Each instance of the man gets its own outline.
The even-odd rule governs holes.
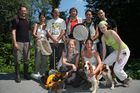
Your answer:
[[[106,17],[105,12],[101,9],[99,9],[97,13],[98,15],[99,21],[105,21],[109,24],[109,28],[117,32],[117,25],[115,21],[116,20],[111,19]]]
[[[19,83],[21,82],[20,75],[20,70],[21,56],[23,56],[24,68],[24,78],[28,80],[29,78],[28,72],[29,58],[29,43],[30,45],[29,41],[30,43],[29,36],[29,30],[30,26],[26,16],[27,14],[27,8],[24,6],[22,6],[20,7],[18,12],[19,12],[18,16],[13,20],[12,21],[12,35],[13,45],[13,49],[15,61],[15,71],[16,75],[15,82]]]
[[[49,41],[51,45],[53,52],[50,57],[50,69],[54,69],[56,68],[55,64],[56,66],[56,57],[58,62],[59,61],[62,54],[62,52],[64,48],[64,43],[62,39],[65,33],[66,27],[65,21],[59,17],[60,15],[59,9],[58,8],[54,8],[52,11],[52,17],[53,17],[52,19],[48,21],[47,26],[48,33],[49,39]]]

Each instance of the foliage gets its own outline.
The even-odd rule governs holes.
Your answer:
[[[89,9],[89,8],[93,10],[95,14],[94,17],[97,18],[96,14],[96,10],[100,8],[104,10],[106,12],[106,16],[109,18],[113,18],[117,22],[118,32],[118,33],[126,44],[128,45],[131,50],[131,56],[134,58],[138,58],[140,57],[139,54],[140,51],[139,50],[140,45],[139,45],[136,43],[138,38],[136,37],[139,37],[139,32],[140,28],[139,27],[137,23],[136,25],[136,19],[137,21],[140,15],[140,1],[138,0],[83,0],[87,2],[86,8]],[[132,38],[130,39],[125,39],[127,38]]]
[[[127,72],[129,75],[130,76],[134,79],[140,79],[140,59],[132,59],[128,62],[128,66],[127,64],[125,68],[127,71]]]

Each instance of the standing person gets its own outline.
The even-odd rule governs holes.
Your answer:
[[[112,66],[115,61],[114,69],[113,67],[113,69],[116,76],[123,82],[124,86],[129,86],[129,83],[131,80],[130,76],[129,78],[128,76],[124,70],[123,70],[125,65],[126,65],[130,55],[130,51],[128,47],[121,39],[117,33],[113,30],[108,30],[108,23],[105,21],[101,21],[98,26],[99,26],[100,31],[103,33],[101,40],[102,40],[103,53],[103,57],[102,59],[104,64],[106,64],[110,66],[111,64]],[[106,54],[106,43],[109,47],[110,46],[115,50],[111,53],[105,58]]]
[[[73,8],[70,8],[69,13],[70,14],[67,20],[66,21],[66,36],[68,36],[68,38],[73,38],[73,33],[72,33],[74,26],[78,24],[78,23],[82,23],[82,18],[80,18],[76,15],[78,15],[78,11],[75,7],[71,7]]]
[[[27,8],[25,6],[21,6],[19,9],[19,14],[12,22],[12,35],[13,45],[13,49],[15,61],[15,71],[16,75],[15,82],[19,83],[21,82],[20,75],[20,65],[21,57],[23,54],[24,70],[24,78],[28,80],[29,79],[30,79],[28,72],[29,60],[29,45],[30,47],[29,33],[30,27],[29,22],[26,15],[27,15]]]
[[[117,25],[115,21],[115,20],[108,18],[107,18],[105,13],[104,10],[100,9],[97,11],[97,15],[99,19],[96,24],[99,24],[100,21],[106,21],[108,23],[109,27],[109,29],[111,29],[117,32]],[[102,33],[101,34],[99,30],[99,35],[100,43],[99,41],[98,46],[100,54],[103,54],[101,53],[102,51],[101,45],[102,47],[101,43],[101,39]],[[111,47],[107,46],[107,55],[111,53],[113,50]],[[98,25],[96,28],[96,32],[98,29]]]
[[[33,36],[35,40],[36,44],[35,49],[35,71],[33,75],[32,73],[32,77],[37,78],[35,79],[39,79],[41,77],[45,76],[45,74],[47,70],[48,66],[47,68],[47,55],[50,55],[51,53],[50,44],[48,42],[47,38],[47,34],[45,20],[46,20],[45,13],[41,13],[39,14],[39,18],[40,22],[39,23],[35,23],[34,25],[33,32]],[[44,44],[46,48],[50,49],[49,51],[45,50],[42,49],[44,48],[40,46],[42,45]],[[47,45],[48,44],[50,45]]]
[[[55,60],[56,62],[55,58],[57,58],[57,61],[59,61],[62,54],[62,52],[64,48],[64,43],[62,39],[65,33],[66,27],[65,21],[59,17],[60,15],[59,9],[58,8],[54,8],[52,11],[52,15],[53,17],[52,19],[48,21],[47,26],[48,28],[47,29],[48,31],[49,41],[53,50],[53,52],[50,56],[50,69],[55,69],[55,64],[56,66]]]
[[[67,39],[71,38],[75,38],[73,36],[73,29],[77,24],[82,23],[82,18],[78,17],[78,11],[75,7],[71,7],[73,8],[70,8],[69,12],[69,16],[67,20],[66,18],[66,34],[65,34]],[[76,46],[78,50],[79,52],[80,50],[80,43],[81,42],[77,41],[77,46]],[[67,47],[67,46],[68,45],[64,46]]]
[[[88,38],[88,39],[92,39],[93,41],[94,46],[93,44],[94,48],[94,49],[98,50],[97,49],[97,43],[99,42],[98,37],[99,34],[98,29],[96,32],[95,28],[95,24],[93,18],[93,11],[89,9],[85,12],[85,16],[86,18],[83,23],[84,23],[84,24],[87,28],[89,33]]]
[[[105,12],[101,9],[100,8],[97,12],[98,18],[99,18],[99,22],[102,21],[106,21],[108,23],[109,27],[109,29],[111,29],[117,32],[117,25],[114,19],[107,18]]]

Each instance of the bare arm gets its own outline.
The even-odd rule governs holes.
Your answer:
[[[12,32],[12,40],[14,48],[19,49],[19,47],[16,40],[16,29],[13,29]]]
[[[95,36],[92,37],[92,39],[93,41],[97,39],[99,35],[98,25],[97,27],[96,25],[96,29],[95,32],[96,30]]]
[[[113,30],[118,33],[117,28],[118,27],[114,27]]]
[[[114,31],[111,31],[112,34],[114,38],[117,42],[119,45],[118,53],[117,58],[117,62],[119,62],[119,56],[122,49],[122,41],[118,34]]]
[[[37,31],[37,24],[35,23],[34,25],[32,34],[34,38],[38,38],[36,33]]]
[[[50,31],[47,31],[48,36],[54,43],[58,41],[51,35]]]
[[[62,30],[60,34],[57,38],[58,41],[62,39],[65,33],[64,29],[63,32]]]
[[[102,63],[101,59],[98,53],[99,52],[94,52],[94,54],[96,58],[97,62],[97,66],[95,70],[94,69],[94,74],[96,74],[100,71],[102,64]]]
[[[66,65],[67,66],[72,66],[73,64],[66,62],[68,61],[66,57],[65,58],[65,53],[63,51],[62,56],[62,64]]]

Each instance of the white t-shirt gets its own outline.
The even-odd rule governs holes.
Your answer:
[[[60,18],[56,19],[52,19],[48,21],[47,26],[48,27],[47,30],[50,31],[51,35],[55,38],[56,38],[60,35],[61,31],[65,31],[66,29],[66,25],[64,20]],[[49,38],[49,42],[52,43],[54,42]],[[59,41],[58,43],[63,43],[62,39],[60,40]]]

